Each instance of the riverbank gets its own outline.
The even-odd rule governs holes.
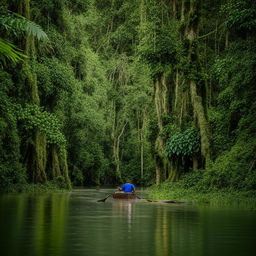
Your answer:
[[[231,189],[211,190],[202,192],[191,189],[187,189],[176,187],[171,183],[164,183],[160,185],[154,185],[148,189],[149,198],[156,200],[177,200],[194,203],[201,204],[207,204],[219,206],[223,205],[240,207],[240,206],[256,210],[256,191],[235,191]]]
[[[58,182],[51,181],[43,184],[13,184],[7,188],[3,189],[0,190],[1,193],[39,193],[56,192],[61,192],[70,190],[68,189],[64,186],[62,184],[58,184]]]

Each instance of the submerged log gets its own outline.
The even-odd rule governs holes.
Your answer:
[[[157,200],[153,202],[164,203],[174,203],[179,204],[180,203],[184,203],[184,202],[176,200]]]
[[[176,204],[185,203],[185,202],[177,200],[158,200],[144,199],[146,202],[163,203],[175,203]]]

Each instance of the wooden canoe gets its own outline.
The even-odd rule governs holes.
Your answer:
[[[122,193],[119,192],[115,193],[112,195],[114,199],[136,199],[136,194],[132,193]]]

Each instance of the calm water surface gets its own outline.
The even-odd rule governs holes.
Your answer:
[[[0,255],[24,255],[28,256],[32,255],[77,256],[92,256],[96,255],[117,256],[196,256],[255,256],[256,242],[256,213],[247,209],[215,208],[208,206],[197,206],[189,204],[176,205],[172,204],[146,203],[139,200],[117,200],[109,199],[104,203],[97,203],[97,199],[103,198],[113,190],[102,190],[84,189],[66,193],[57,193],[42,195],[30,195],[26,194],[16,195],[0,195]]]

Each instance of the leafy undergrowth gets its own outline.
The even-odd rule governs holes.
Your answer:
[[[68,191],[68,189],[60,185],[53,181],[42,184],[21,184],[13,185],[8,188],[8,190],[6,190],[0,191],[3,193],[40,193],[55,192],[59,192]]]
[[[256,210],[256,191],[250,190],[252,191],[235,191],[231,189],[211,190],[204,192],[195,191],[194,189],[187,189],[178,187],[176,184],[168,183],[162,183],[164,184],[152,186],[148,191],[150,198],[160,200],[179,200],[187,202],[195,203],[200,204],[206,204],[218,206],[226,206],[243,207],[251,209]]]

